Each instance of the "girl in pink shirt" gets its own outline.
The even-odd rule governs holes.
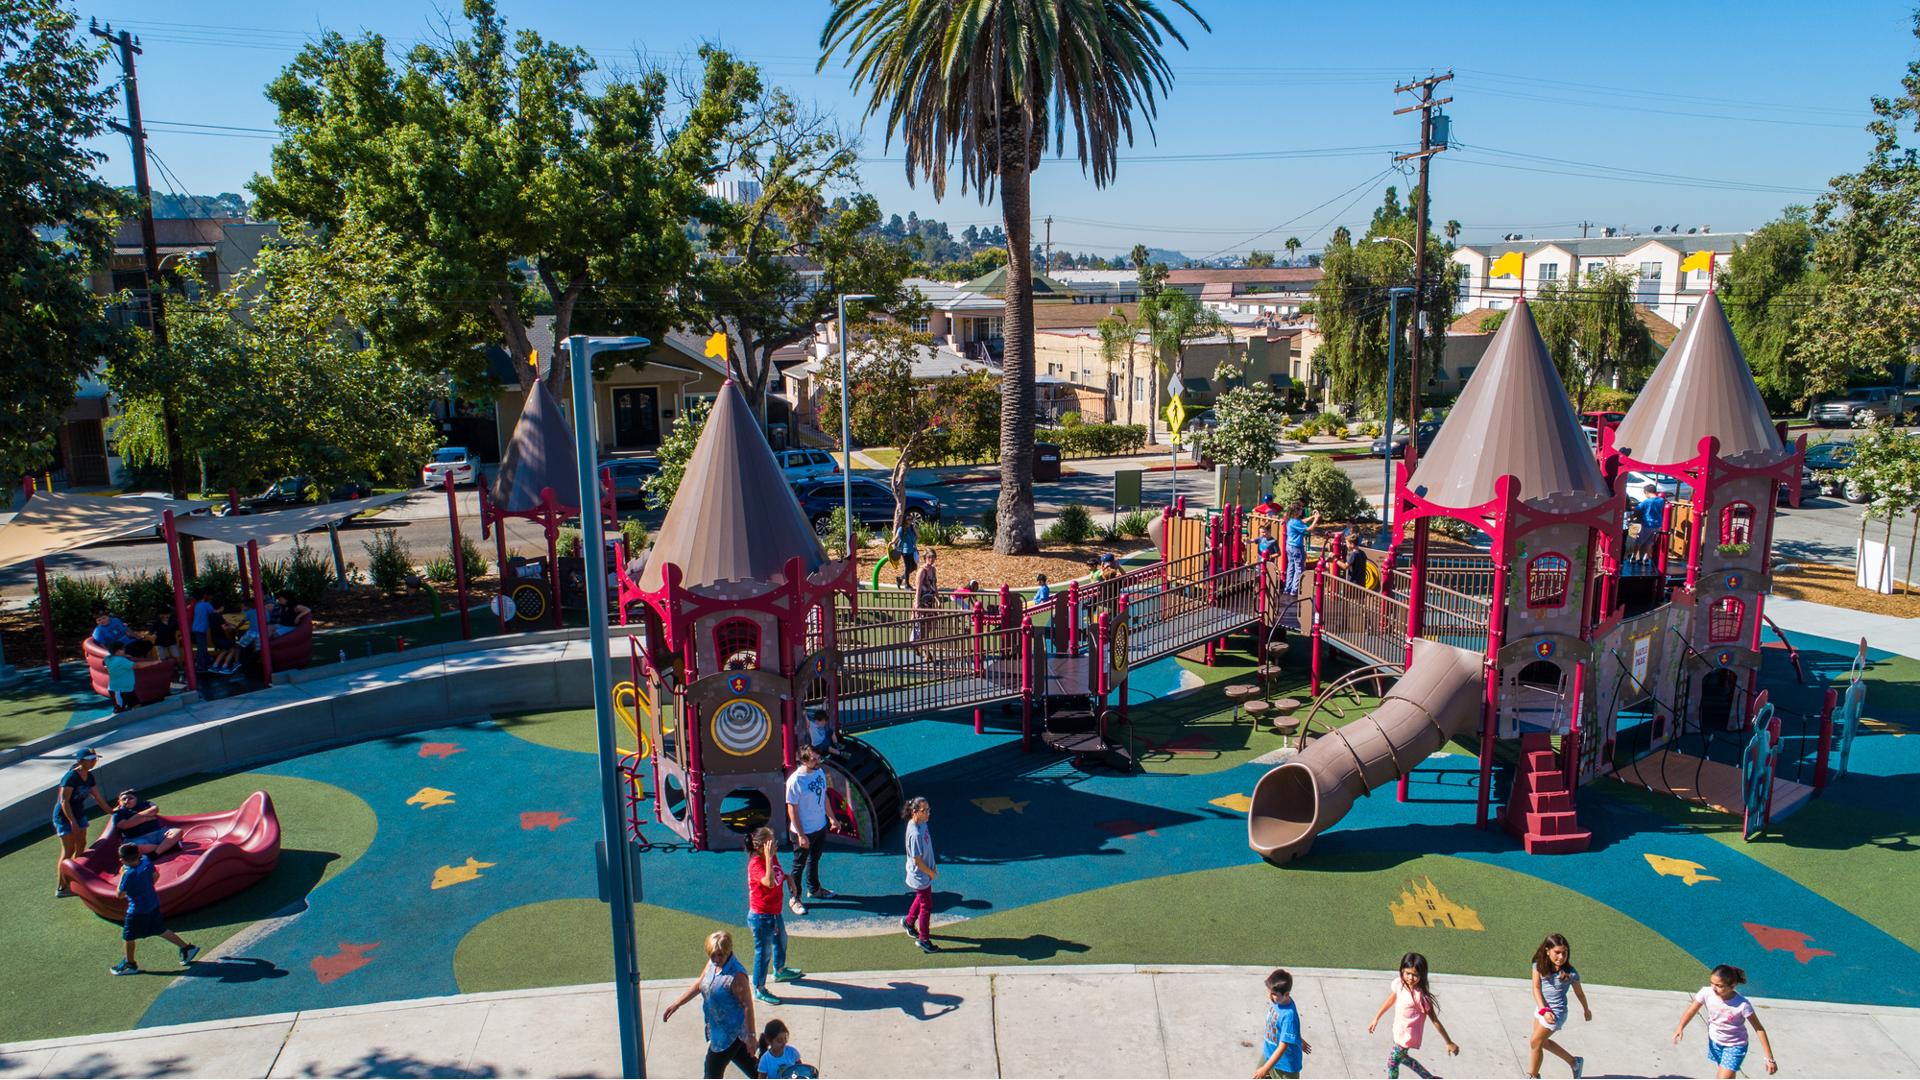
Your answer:
[[[1717,1076],[1723,1080],[1732,1080],[1744,1062],[1748,1049],[1748,1026],[1759,1039],[1767,1075],[1772,1075],[1778,1070],[1767,1032],[1750,1002],[1736,988],[1747,980],[1744,970],[1725,964],[1712,968],[1709,984],[1696,994],[1684,1012],[1672,1036],[1674,1044],[1679,1044],[1686,1026],[1696,1014],[1704,1012],[1708,1037],[1708,1058],[1717,1068]]]
[[[1399,966],[1399,977],[1390,985],[1387,995],[1368,1028],[1369,1035],[1375,1031],[1379,1022],[1391,1009],[1394,1013],[1393,1042],[1387,1065],[1387,1075],[1390,1080],[1397,1080],[1403,1065],[1423,1079],[1434,1076],[1409,1051],[1420,1048],[1426,1023],[1431,1020],[1442,1039],[1447,1055],[1459,1055],[1459,1048],[1449,1037],[1437,1014],[1437,1002],[1429,987],[1428,962],[1424,955],[1410,952],[1403,957]]]

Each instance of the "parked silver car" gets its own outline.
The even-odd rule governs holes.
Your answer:
[[[1881,418],[1904,419],[1911,406],[1904,391],[1890,387],[1875,387],[1850,389],[1845,396],[1824,401],[1814,405],[1809,418],[1822,426],[1863,426]]]

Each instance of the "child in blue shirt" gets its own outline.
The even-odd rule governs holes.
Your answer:
[[[160,911],[154,864],[135,844],[123,844],[118,851],[124,868],[118,883],[117,895],[126,899],[127,907],[123,927],[125,958],[109,970],[116,976],[137,974],[141,971],[136,960],[137,941],[142,938],[160,936],[178,948],[181,964],[190,964],[200,951],[198,946],[190,944],[166,928]]]
[[[1291,1000],[1292,975],[1284,969],[1276,969],[1266,978],[1269,1006],[1262,1048],[1267,1057],[1253,1075],[1256,1080],[1271,1077],[1292,1079],[1299,1077],[1303,1066],[1303,1056],[1312,1049],[1301,1036],[1297,1005]]]

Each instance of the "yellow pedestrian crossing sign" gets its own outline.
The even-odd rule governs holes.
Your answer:
[[[1183,403],[1177,398],[1173,398],[1168,404],[1165,411],[1165,415],[1170,429],[1173,433],[1178,433],[1184,425],[1186,413]]]

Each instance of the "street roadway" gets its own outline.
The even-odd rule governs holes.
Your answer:
[[[1112,518],[1113,474],[1121,469],[1161,467],[1144,475],[1143,495],[1154,510],[1173,494],[1173,474],[1165,469],[1166,457],[1149,456],[1068,461],[1069,475],[1059,481],[1036,484],[1036,510],[1043,524],[1071,502],[1085,505],[1100,522]],[[1774,533],[1781,559],[1847,564],[1852,560],[1864,508],[1834,497],[1821,497],[1798,508],[1782,507]],[[446,497],[441,490],[420,489],[406,501],[372,517],[358,518],[340,532],[346,560],[366,564],[361,542],[381,528],[395,528],[422,563],[449,549]],[[997,502],[998,486],[991,478],[992,465],[913,470],[908,482],[940,499],[943,518],[974,524]],[[97,545],[47,560],[49,573],[92,574],[137,570],[164,571],[164,547],[156,540]],[[1369,458],[1336,463],[1353,478],[1358,492],[1377,508],[1385,485],[1380,459]],[[19,599],[34,593],[34,569],[29,563],[0,570],[0,598]],[[538,526],[518,519],[508,524],[509,549],[530,553],[545,551],[544,535]],[[464,530],[492,560],[495,546],[479,539],[477,498],[470,489],[456,495]],[[1199,470],[1183,469],[1178,475],[1179,490],[1193,502],[1211,504],[1212,476]],[[292,547],[290,542],[263,548],[262,559],[282,558]],[[1903,516],[1895,525],[1896,542],[1903,545],[1914,522]],[[325,533],[310,533],[305,541],[327,556]],[[640,515],[650,528],[659,526],[658,513]],[[220,545],[202,543],[202,552],[222,552]],[[1869,526],[1875,534],[1884,535],[1884,522]]]

